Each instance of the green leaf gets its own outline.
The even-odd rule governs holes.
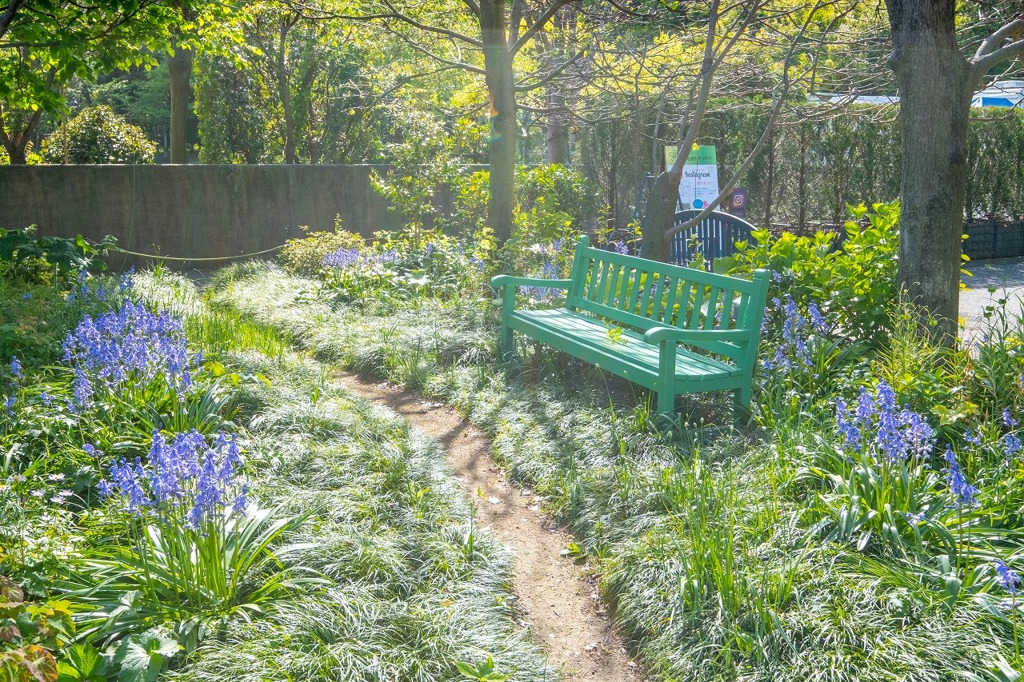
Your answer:
[[[110,668],[110,663],[96,648],[89,644],[77,644],[66,649],[62,653],[62,658],[58,663],[58,682],[105,682]]]
[[[166,668],[169,660],[177,654],[180,648],[174,639],[152,632],[148,632],[140,635],[131,636],[122,642],[115,653],[114,661],[120,664],[121,670],[119,677],[119,682],[154,682]]]

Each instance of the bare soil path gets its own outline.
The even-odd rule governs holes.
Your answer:
[[[512,588],[517,600],[517,610],[524,624],[531,628],[535,641],[545,650],[554,666],[563,670],[565,680],[583,682],[641,682],[645,677],[641,667],[629,657],[625,644],[612,627],[609,616],[598,596],[596,582],[563,553],[573,538],[539,511],[539,506],[529,490],[519,489],[509,483],[491,457],[488,444],[481,433],[456,413],[440,404],[426,401],[414,392],[385,384],[377,384],[345,372],[339,376],[341,383],[354,394],[386,406],[408,420],[413,427],[438,440],[446,449],[448,462],[458,482],[475,504],[479,523],[500,538],[513,552]]]

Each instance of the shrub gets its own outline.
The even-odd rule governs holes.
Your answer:
[[[42,142],[42,156],[46,163],[95,164],[152,164],[158,145],[147,138],[142,129],[129,123],[106,105],[85,108]]]
[[[799,308],[805,310],[813,302],[842,335],[877,346],[884,346],[889,334],[889,304],[896,298],[897,288],[896,282],[899,209],[898,203],[886,204],[875,203],[870,211],[864,205],[849,207],[853,218],[844,225],[848,236],[837,250],[833,244],[835,235],[818,232],[812,237],[798,237],[788,232],[774,238],[768,230],[756,230],[751,233],[755,243],[737,242],[739,251],[734,258],[724,259],[722,265],[732,274],[749,275],[754,269],[765,268],[772,271],[773,281],[770,297],[792,296]],[[782,312],[779,308],[774,327],[782,328]],[[858,221],[868,221],[863,227]]]
[[[342,249],[359,250],[365,246],[365,239],[359,235],[339,228],[336,222],[335,230],[331,232],[324,231],[308,232],[308,227],[301,228],[308,233],[306,237],[288,240],[281,254],[281,260],[287,269],[297,274],[309,276],[314,275],[322,269],[327,256]]]
[[[325,256],[321,268],[321,274],[342,300],[348,301],[375,297],[412,299],[428,296],[459,296],[475,285],[483,285],[482,278],[488,263],[493,257],[495,246],[492,231],[482,228],[471,242],[467,243],[434,230],[412,234],[408,232],[377,232],[378,240],[369,248],[343,247]]]
[[[53,278],[70,275],[75,276],[90,269],[105,270],[107,264],[97,259],[115,247],[116,240],[109,235],[96,244],[79,235],[73,238],[65,238],[52,236],[34,237],[35,225],[30,227],[13,230],[0,229],[0,275],[20,278],[34,282],[50,283]]]

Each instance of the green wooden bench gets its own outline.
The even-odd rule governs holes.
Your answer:
[[[502,354],[508,359],[514,351],[513,334],[514,330],[656,392],[658,413],[673,414],[676,394],[734,389],[735,416],[738,422],[749,413],[754,370],[769,281],[768,271],[757,270],[752,281],[614,253],[590,247],[588,237],[579,238],[569,279],[551,280],[501,275],[492,278],[492,286],[502,294]],[[559,288],[568,291],[563,308],[535,310],[516,310],[515,293],[519,286]]]

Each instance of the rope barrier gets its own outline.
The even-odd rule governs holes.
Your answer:
[[[120,253],[146,258],[160,260],[185,261],[201,261],[205,262],[244,259],[277,251],[284,248],[284,244],[256,252],[249,253],[230,256],[212,257],[176,257],[142,253],[116,247],[110,250]]]

